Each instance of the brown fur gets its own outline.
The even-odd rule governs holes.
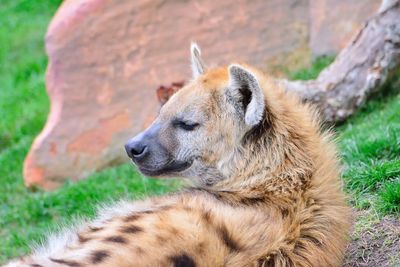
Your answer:
[[[160,120],[167,120],[180,112],[185,112],[183,103],[190,103],[208,114],[210,124],[204,123],[204,135],[209,134],[214,151],[202,152],[203,166],[215,166],[220,159],[226,157],[227,147],[235,147],[235,152],[224,166],[219,178],[208,183],[200,179],[195,187],[171,195],[154,198],[143,202],[125,203],[108,210],[105,217],[91,223],[86,223],[70,233],[71,238],[64,247],[46,252],[39,252],[9,265],[12,266],[190,266],[340,266],[346,246],[349,227],[349,211],[342,192],[336,151],[330,134],[321,132],[317,113],[308,105],[304,104],[275,84],[273,80],[253,68],[245,66],[256,75],[264,93],[265,109],[262,121],[238,138],[231,134],[235,121],[228,119],[221,96],[228,84],[229,75],[226,67],[212,69],[207,71],[177,93],[166,105],[160,115]],[[170,140],[171,130],[165,130],[161,137]]]

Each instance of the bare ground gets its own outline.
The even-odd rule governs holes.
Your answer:
[[[400,267],[400,222],[399,217],[391,216],[387,216],[380,218],[371,211],[357,211],[355,214],[355,224],[351,238],[351,242],[347,250],[347,253],[343,267]]]

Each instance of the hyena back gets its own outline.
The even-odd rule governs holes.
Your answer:
[[[158,117],[148,129],[130,140],[126,146],[127,153],[143,173],[150,176],[178,176],[190,178],[194,187],[170,195],[134,202],[121,202],[100,211],[98,217],[93,222],[84,222],[63,233],[50,237],[47,245],[36,250],[33,254],[11,262],[8,266],[57,266],[61,267],[106,266],[324,266],[340,266],[346,246],[350,222],[349,209],[346,205],[339,178],[339,169],[335,148],[329,133],[321,132],[318,117],[311,107],[301,102],[278,86],[275,81],[251,66],[234,64],[229,66],[207,69],[200,57],[200,51],[195,44],[191,48],[193,80],[174,95],[162,108]]]

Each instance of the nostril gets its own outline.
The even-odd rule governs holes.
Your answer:
[[[127,153],[129,157],[133,158],[137,158],[142,157],[146,152],[147,148],[148,147],[140,142],[132,142],[127,144],[126,143],[125,148]]]
[[[137,146],[135,147],[131,147],[131,150],[130,151],[132,156],[137,157],[143,154],[144,154],[144,152],[147,147],[145,146]]]

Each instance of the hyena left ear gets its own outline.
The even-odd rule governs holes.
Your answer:
[[[205,72],[206,68],[206,67],[202,59],[201,58],[201,51],[199,47],[196,43],[192,42],[191,45],[191,61],[192,75],[194,79],[201,75]]]
[[[245,123],[250,126],[255,126],[262,120],[264,112],[265,104],[264,99],[264,95],[256,76],[249,70],[239,65],[233,64],[228,67],[229,73],[229,81],[228,90],[232,98],[240,104],[244,111],[245,117]]]

